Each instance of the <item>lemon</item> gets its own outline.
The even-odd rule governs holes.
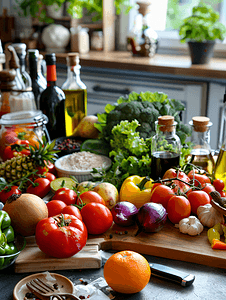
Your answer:
[[[60,177],[58,178],[54,179],[56,180],[51,181],[50,186],[53,193],[54,191],[54,193],[59,189],[63,187],[66,188],[64,187],[72,189],[74,188],[72,187],[76,187],[77,182],[71,178],[67,177]]]

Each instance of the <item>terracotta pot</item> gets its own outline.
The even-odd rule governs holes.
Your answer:
[[[191,57],[192,63],[193,64],[207,64],[213,56],[214,51],[213,53],[215,42],[216,41],[209,41],[205,42],[188,42],[189,49]]]

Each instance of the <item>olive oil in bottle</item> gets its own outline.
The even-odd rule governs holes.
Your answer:
[[[208,117],[200,116],[196,116],[192,118],[192,119],[189,123],[192,127],[192,133],[191,140],[193,147],[190,154],[186,159],[186,161],[201,168],[210,174],[213,174],[215,165],[213,157],[211,152],[210,141],[210,129],[212,125],[212,123]]]
[[[226,187],[226,152],[225,145],[223,145],[220,150],[216,163],[215,170],[215,178],[217,178],[223,180]]]
[[[80,78],[80,70],[81,66],[79,64],[79,53],[69,53],[67,57],[67,64],[68,68],[67,79],[62,86],[62,90],[64,91],[66,99],[65,102],[65,118],[66,136],[71,136],[74,132],[80,122],[87,114],[87,89],[85,85]]]

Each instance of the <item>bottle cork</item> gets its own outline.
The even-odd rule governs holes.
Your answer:
[[[164,131],[171,132],[175,129],[173,127],[174,121],[174,117],[169,115],[165,115],[163,116],[159,116],[158,119],[158,125],[160,125],[160,128],[159,129],[164,132]],[[161,126],[162,125],[164,126]]]
[[[79,57],[79,53],[75,52],[70,52],[72,53],[68,53],[67,58],[67,62],[68,66],[75,66],[79,65],[80,62]]]
[[[210,119],[208,117],[200,116],[196,116],[192,118],[194,131],[199,132],[204,132],[208,130],[208,126]]]

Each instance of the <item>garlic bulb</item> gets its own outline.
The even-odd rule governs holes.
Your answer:
[[[203,206],[199,206],[197,210],[197,214],[198,218],[202,224],[202,225],[210,228],[217,224],[218,223],[224,223],[224,219],[223,215],[219,212],[210,204],[207,204]]]
[[[192,236],[198,235],[199,234],[203,231],[204,227],[203,226],[198,219],[194,216],[190,216],[190,217],[182,219],[179,223],[179,229],[181,233],[188,234]]]

